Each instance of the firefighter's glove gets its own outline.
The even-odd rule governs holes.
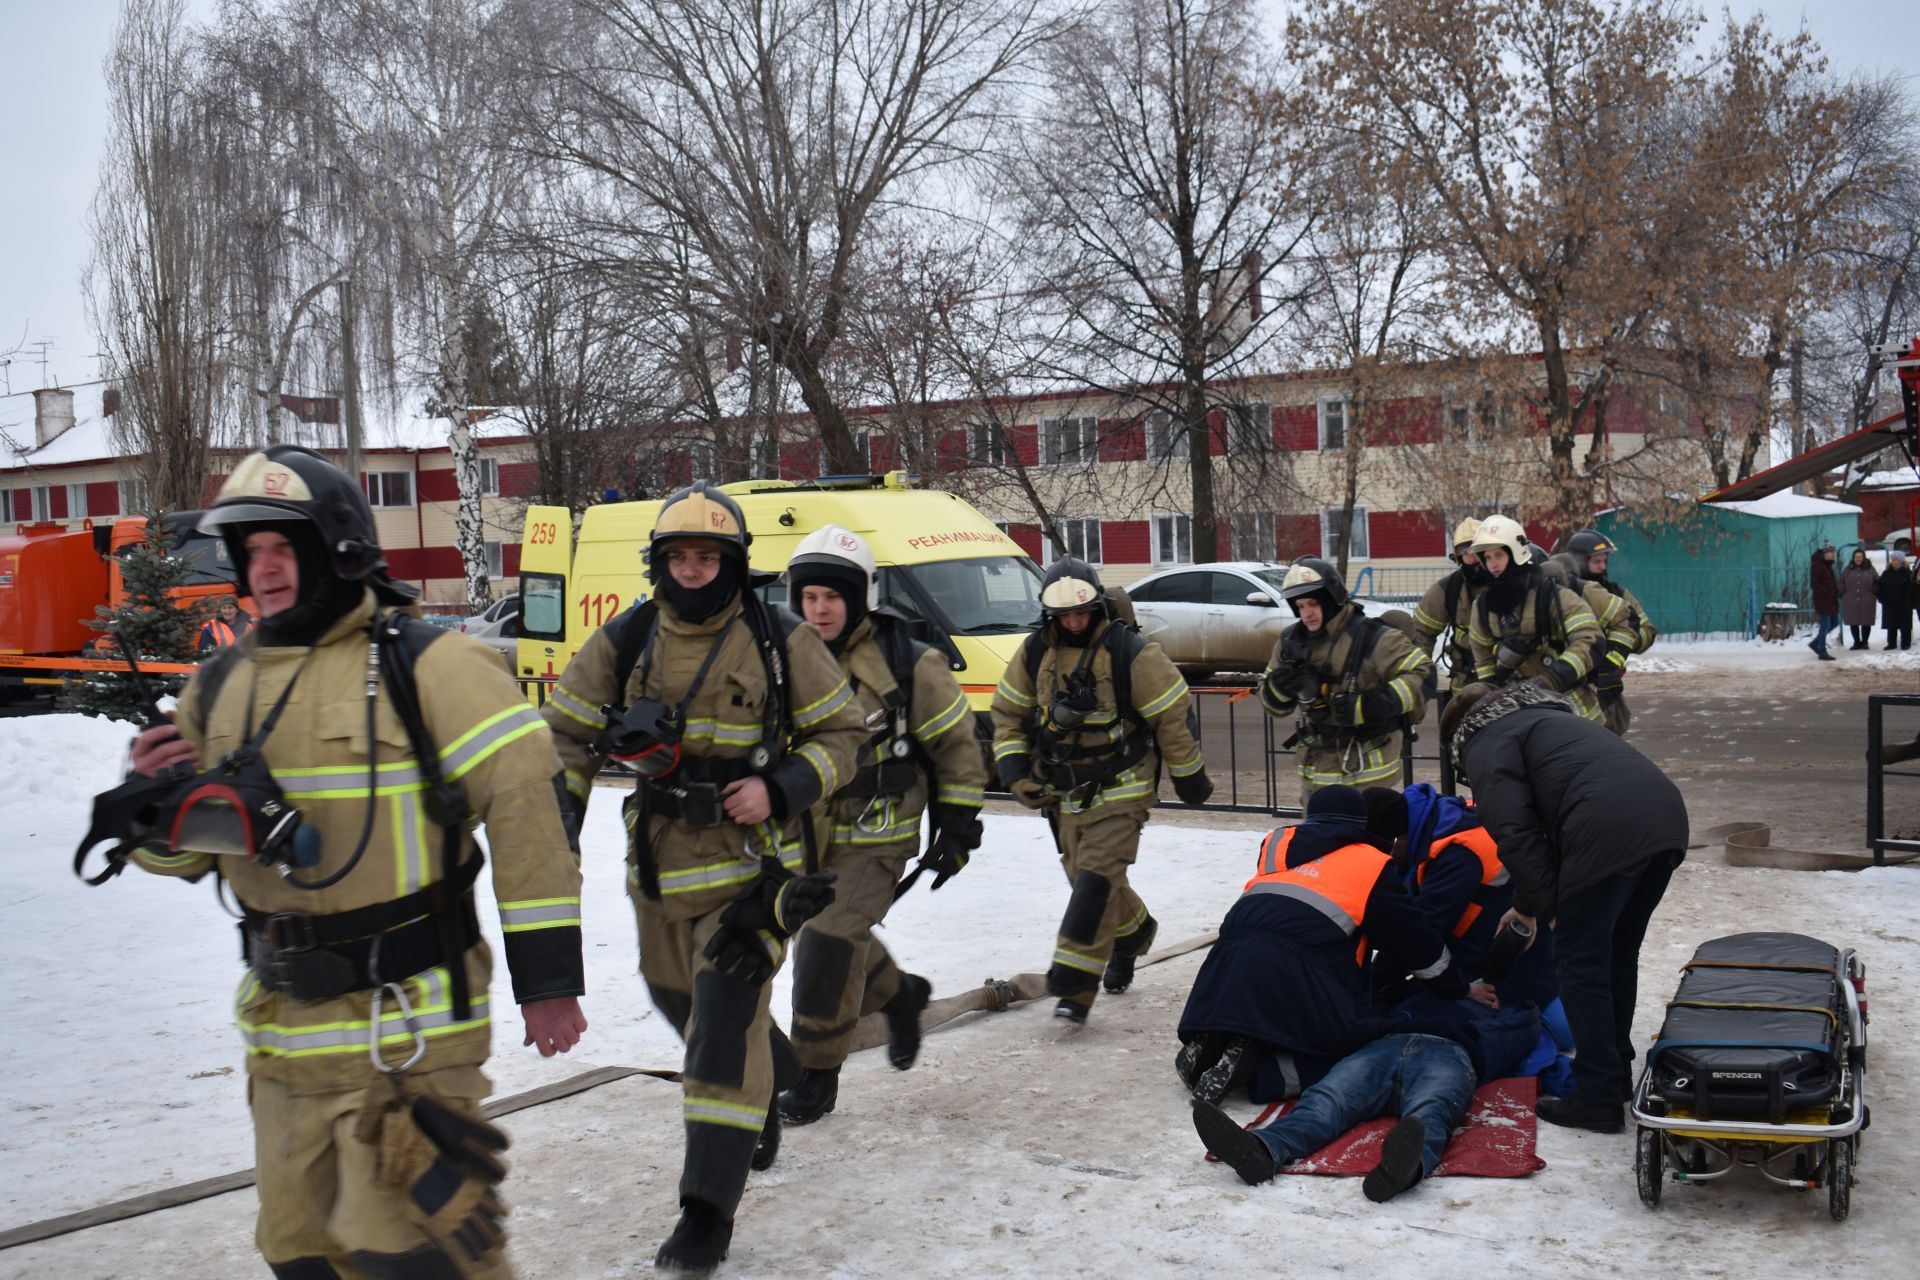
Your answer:
[[[1539,644],[1537,637],[1520,633],[1506,633],[1499,638],[1496,653],[1496,661],[1503,670],[1510,671],[1518,667],[1535,652]]]
[[[764,930],[783,940],[798,932],[801,926],[834,901],[837,872],[830,869],[798,877],[771,859],[763,859],[762,870],[721,913],[720,924],[750,931]]]
[[[956,806],[937,804],[933,806],[935,834],[921,862],[923,868],[936,874],[930,889],[936,890],[965,867],[973,850],[978,848],[983,836],[983,828],[977,811]]]
[[[498,1155],[510,1144],[505,1133],[484,1120],[464,1115],[432,1097],[416,1097],[410,1105],[411,1126],[424,1141],[414,1144],[420,1168],[407,1187],[405,1216],[465,1270],[483,1268],[504,1245],[506,1208],[496,1191],[507,1170]]]
[[[1552,689],[1556,692],[1565,693],[1572,689],[1580,680],[1579,674],[1571,664],[1561,658],[1548,658],[1543,664],[1543,674]]]
[[[1018,752],[998,758],[996,766],[997,777],[1002,788],[1012,791],[1016,782],[1030,776],[1032,764],[1030,753]]]
[[[1038,809],[1046,806],[1051,801],[1042,782],[1029,778],[1019,778],[1011,784],[1010,789],[1015,799],[1028,808]]]
[[[1347,727],[1378,726],[1389,724],[1401,714],[1402,710],[1398,699],[1390,689],[1379,689],[1363,692],[1341,693],[1331,701],[1332,717],[1336,723]]]
[[[1312,677],[1312,670],[1306,663],[1284,660],[1267,672],[1264,679],[1265,691],[1269,701],[1280,703],[1296,701],[1308,687]]]
[[[1213,795],[1214,787],[1208,775],[1203,770],[1184,776],[1174,776],[1172,782],[1176,795],[1183,804],[1192,807],[1200,807]]]
[[[704,955],[718,971],[748,986],[760,986],[770,979],[784,953],[783,943],[768,931],[723,924],[710,939],[704,950]]]

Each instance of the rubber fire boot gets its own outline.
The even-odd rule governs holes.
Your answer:
[[[340,1280],[339,1273],[327,1259],[320,1257],[309,1257],[281,1263],[268,1262],[269,1269],[276,1280]]]
[[[1222,1110],[1213,1104],[1195,1100],[1192,1113],[1197,1133],[1210,1153],[1234,1170],[1243,1181],[1250,1185],[1257,1185],[1272,1178],[1277,1168],[1275,1156],[1267,1144],[1253,1133],[1244,1129]]]
[[[1571,1098],[1543,1095],[1537,1099],[1535,1109],[1537,1118],[1557,1126],[1582,1129],[1603,1134],[1621,1133],[1624,1127],[1621,1106],[1617,1103],[1594,1104]]]
[[[1074,1025],[1085,1025],[1090,1012],[1091,1002],[1073,998],[1059,1000],[1054,1011],[1054,1017],[1066,1020]]]
[[[1251,1081],[1255,1065],[1249,1042],[1245,1037],[1235,1036],[1228,1041],[1216,1062],[1201,1074],[1192,1089],[1193,1098],[1202,1102],[1218,1104],[1236,1087],[1243,1087]]]
[[[902,974],[900,989],[880,1008],[889,1027],[888,1059],[895,1069],[904,1071],[912,1067],[916,1061],[922,1038],[921,1015],[930,1001],[931,985],[925,978],[912,974]]]
[[[1384,1139],[1379,1163],[1363,1178],[1362,1191],[1367,1200],[1383,1204],[1418,1183],[1424,1175],[1423,1157],[1426,1133],[1423,1120],[1409,1116],[1401,1119]]]
[[[1105,991],[1116,994],[1127,991],[1134,977],[1136,960],[1149,949],[1157,932],[1157,921],[1149,915],[1139,929],[1129,937],[1116,940],[1115,947],[1103,973],[1102,981]]]
[[[821,1070],[807,1069],[796,1086],[780,1094],[777,1103],[779,1114],[785,1122],[797,1125],[811,1124],[833,1111],[837,1101],[839,1067]]]
[[[769,1107],[765,1124],[756,1144],[750,1162],[750,1168],[754,1171],[765,1171],[774,1164],[780,1147],[782,1134],[780,1109],[776,1105]]]
[[[722,1217],[718,1209],[704,1201],[690,1198],[682,1200],[682,1214],[676,1227],[657,1252],[655,1262],[656,1269],[698,1275],[711,1274],[728,1255],[733,1225],[731,1221]]]

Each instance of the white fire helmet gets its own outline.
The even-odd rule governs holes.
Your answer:
[[[866,541],[854,532],[836,524],[828,524],[808,535],[799,542],[789,562],[787,573],[790,607],[799,612],[803,578],[837,580],[835,584],[844,594],[849,590],[857,591],[863,586],[867,610],[879,607],[875,557]]]
[[[1492,515],[1482,521],[1480,531],[1471,548],[1477,554],[1497,547],[1506,550],[1515,565],[1530,564],[1529,541],[1523,527],[1512,518],[1502,515]]]

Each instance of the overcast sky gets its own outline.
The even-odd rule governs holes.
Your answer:
[[[101,65],[110,45],[119,0],[0,0],[0,27],[8,52],[0,74],[0,201],[0,352],[25,344],[0,371],[0,391],[24,392],[40,385],[81,383],[98,376],[97,344],[87,325],[80,280],[89,249],[86,222],[106,119]],[[1739,16],[1764,8],[1780,30],[1797,26],[1804,14],[1837,69],[1920,76],[1920,44],[1910,18],[1898,18],[1905,6],[1883,0],[1828,0],[1816,5],[1736,1],[1731,7]],[[210,13],[213,0],[196,0],[195,8]],[[39,343],[50,342],[43,369]]]

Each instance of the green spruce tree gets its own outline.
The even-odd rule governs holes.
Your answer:
[[[110,608],[99,608],[89,626],[104,634],[103,657],[118,656],[123,641],[142,663],[194,663],[199,629],[211,612],[202,602],[184,602],[172,593],[189,582],[189,563],[172,553],[172,536],[162,518],[150,518],[142,539],[121,553],[120,566],[125,588],[124,600]],[[142,697],[130,672],[92,672],[66,680],[59,703],[61,710],[141,724],[145,719]],[[154,696],[178,692],[187,678],[183,675],[148,672],[144,678]]]

